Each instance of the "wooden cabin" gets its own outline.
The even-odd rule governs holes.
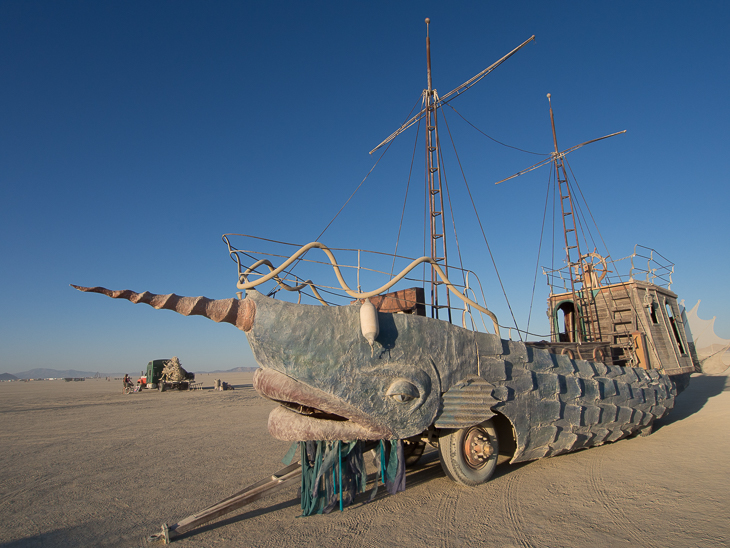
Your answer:
[[[695,372],[685,329],[677,300],[677,295],[668,289],[648,282],[633,280],[601,286],[595,279],[572,292],[554,293],[548,297],[548,311],[551,327],[551,342],[546,344],[553,352],[570,354],[577,358],[598,360],[619,365],[629,365],[646,369],[663,369],[669,376]]]

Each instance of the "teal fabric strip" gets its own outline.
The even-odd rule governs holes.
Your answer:
[[[304,516],[322,513],[324,506],[324,497],[319,488],[319,485],[322,473],[322,469],[324,442],[320,441],[314,442],[303,442],[302,444],[305,448],[302,452],[302,484],[301,505]]]
[[[309,501],[311,497],[309,494],[311,491],[310,487],[311,477],[311,466],[307,455],[306,446],[306,442],[300,442],[300,460],[302,468],[300,491],[300,504],[303,514],[301,515],[306,515],[306,511],[309,506]]]
[[[358,493],[364,493],[367,488],[367,474],[362,450],[366,442],[354,441],[320,441],[296,442],[288,451],[283,462],[291,462],[299,448],[302,469],[301,488],[301,500],[302,516],[309,516],[314,514],[329,513],[339,504],[340,511],[352,503]],[[377,474],[368,501],[372,501],[376,497],[380,483],[383,483],[388,491],[394,493],[403,489],[405,481],[401,442],[397,440],[381,440],[379,446],[374,449],[373,453]]]
[[[384,480],[384,484],[386,481],[393,483],[398,472],[399,458],[398,460],[398,451],[397,451],[399,440],[389,440],[389,453],[386,468],[385,466],[386,473],[386,477]]]
[[[301,442],[294,442],[282,460],[283,464],[287,465],[291,464],[292,461]]]
[[[342,462],[341,447],[341,443],[339,440],[337,443],[338,460],[339,480],[339,502],[340,512],[344,511],[343,510],[343,505],[342,482]]]

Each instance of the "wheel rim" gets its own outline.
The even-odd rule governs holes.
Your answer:
[[[467,465],[474,470],[478,470],[487,465],[494,453],[489,434],[486,430],[479,426],[474,426],[468,430],[464,437],[463,446],[464,457]]]

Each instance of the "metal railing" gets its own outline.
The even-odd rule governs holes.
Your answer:
[[[224,234],[223,238],[231,258],[237,265],[239,287],[252,286],[266,277],[266,293],[272,297],[282,290],[296,294],[297,302],[301,302],[303,296],[312,298],[323,304],[332,305],[348,304],[362,292],[362,287],[377,287],[389,285],[395,278],[399,280],[386,291],[394,291],[411,287],[428,287],[431,282],[431,270],[441,268],[428,263],[428,258],[415,258],[361,249],[331,248],[318,244],[316,249],[321,249],[328,256],[324,260],[306,255],[315,248],[308,249],[301,255],[304,246],[241,234]],[[487,327],[488,322],[494,324],[494,331],[499,332],[496,317],[488,310],[481,281],[473,271],[450,266],[448,270],[448,277],[439,282],[451,287],[452,291],[459,294],[461,300],[455,301],[464,306],[449,306],[450,310],[461,316],[461,325],[468,329],[490,331]],[[270,248],[266,251],[236,247],[231,243],[232,238],[258,241],[258,246]],[[356,292],[348,287],[343,277],[349,273],[356,278]],[[273,267],[275,262],[282,265],[288,261],[288,265],[283,269]],[[345,261],[341,261],[341,256],[350,257]],[[489,321],[485,321],[484,314],[490,317]],[[390,267],[389,271],[384,266],[387,262]],[[379,263],[380,267],[368,266]],[[475,310],[480,318],[474,317]],[[339,258],[334,259],[334,251]],[[415,266],[420,260],[424,263]],[[431,303],[419,303],[427,306]]]
[[[672,276],[674,272],[674,264],[659,253],[653,249],[637,244],[634,247],[634,253],[630,256],[631,262],[630,279],[645,281],[671,290]],[[646,262],[646,268],[642,267],[644,262]]]
[[[672,278],[674,271],[674,264],[654,249],[636,244],[631,255],[616,260],[606,257],[608,268],[606,279],[600,284],[604,286],[636,280],[648,282],[671,290]],[[568,265],[558,269],[550,269],[542,267],[551,295],[570,292],[570,274]],[[574,277],[575,281],[580,284],[580,280]]]

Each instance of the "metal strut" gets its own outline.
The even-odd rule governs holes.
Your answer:
[[[167,545],[176,537],[197,527],[255,501],[267,494],[283,487],[301,477],[301,464],[296,462],[280,470],[271,476],[247,487],[241,491],[170,526],[163,524],[161,532],[149,537],[148,541],[161,540]]]

